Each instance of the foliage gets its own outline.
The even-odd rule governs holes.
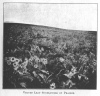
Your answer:
[[[96,44],[96,32],[75,31],[59,29],[54,28],[42,27],[19,24],[5,24],[4,43],[4,63],[3,70],[4,68],[3,83],[3,87],[6,88],[37,88],[42,89],[40,88],[49,89],[96,89],[96,73],[97,69]]]
[[[32,46],[30,51],[26,50],[23,50],[24,58],[23,56],[15,57],[6,57],[5,60],[9,68],[7,69],[12,70],[12,76],[9,75],[9,80],[14,88],[44,88],[57,89],[61,88],[68,89],[87,88],[88,84],[90,83],[90,79],[96,72],[96,61],[95,54],[91,52],[88,54],[84,52],[83,55],[81,52],[77,53],[77,51],[75,54],[71,53],[62,54],[62,55],[57,53],[53,54],[48,48],[48,50],[43,47],[39,48],[41,47],[37,45],[32,45]],[[19,53],[21,53],[19,49],[16,49],[15,53],[19,51]],[[27,57],[26,53],[30,55]],[[16,77],[18,78],[15,78]]]

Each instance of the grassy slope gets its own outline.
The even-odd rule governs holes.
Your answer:
[[[13,23],[4,23],[4,38],[5,46],[10,46],[8,47],[15,46],[18,44],[22,44],[20,43],[25,44],[23,43],[27,44],[31,43],[40,44],[51,47],[56,49],[60,52],[59,50],[63,51],[62,50],[62,49],[65,45],[66,47],[65,43],[68,45],[66,46],[70,46],[71,49],[75,49],[76,47],[76,49],[80,47],[94,48],[96,52],[96,40],[97,32],[95,31],[85,31],[73,30],[69,30],[56,28],[44,26],[32,25],[27,24]]]
[[[67,49],[69,48],[68,52],[71,53],[72,58],[74,56],[78,57],[75,55],[77,54],[73,54],[73,49],[75,51],[76,51],[80,50],[81,53],[82,50],[87,48],[90,49],[86,52],[93,52],[95,55],[96,57],[96,44],[97,32],[91,31],[87,31],[69,30],[61,29],[49,27],[43,26],[39,26],[26,24],[8,23],[4,23],[4,54],[5,54],[9,51],[9,52],[7,53],[11,53],[11,51],[8,50],[12,50],[16,49],[16,47],[26,46],[34,44],[38,45],[42,45],[50,47],[50,48],[55,50],[58,53],[64,53],[64,48]],[[3,74],[7,74],[7,75],[3,75],[5,76],[4,83],[7,88],[8,88],[10,85],[12,89],[13,87],[10,83],[8,79],[8,75],[9,77],[11,76],[10,70],[9,72],[3,71],[6,72]],[[93,75],[90,80],[91,80],[87,87],[87,88],[91,89],[91,85],[94,89],[95,84],[96,80],[95,82],[96,77],[92,77],[95,75]],[[51,69],[50,70],[54,68],[53,66],[57,66],[55,65],[52,66],[51,63],[48,65]],[[6,69],[8,68],[4,63],[4,69]],[[84,56],[84,53],[83,53],[79,55],[81,56],[80,57]],[[6,55],[3,57],[11,57],[8,55],[10,54]],[[67,60],[69,60],[68,58],[67,56]],[[84,57],[82,60],[84,61]],[[75,61],[77,58],[75,59],[74,57]],[[92,59],[89,60],[92,61]],[[83,64],[84,63],[80,64],[83,65]],[[8,74],[9,73],[10,73],[10,75]],[[7,84],[9,85],[6,85]]]

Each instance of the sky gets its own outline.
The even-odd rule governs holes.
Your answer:
[[[97,31],[97,5],[95,4],[46,4],[26,3],[4,3],[4,22],[7,22],[22,23],[30,24],[41,25],[53,27],[61,28],[65,29],[78,30]]]

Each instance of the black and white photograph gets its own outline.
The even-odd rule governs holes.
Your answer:
[[[96,90],[97,88],[97,4],[84,4],[78,3],[80,4],[56,3],[43,3],[19,2],[10,3],[5,2],[4,4],[3,2],[3,73],[3,85],[2,83],[3,89],[63,89],[78,90],[83,89],[87,90],[91,89]]]

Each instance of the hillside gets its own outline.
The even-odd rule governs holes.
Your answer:
[[[27,24],[15,23],[4,23],[4,50],[3,54],[4,58],[4,80],[3,87],[6,88],[52,88],[52,85],[54,89],[58,88],[65,89],[95,89],[96,87],[96,60],[97,40],[97,32],[95,31],[91,31],[73,30],[63,29],[45,26]],[[93,79],[91,81],[91,78],[95,78]],[[35,84],[35,83],[39,85],[35,85]],[[21,66],[23,65],[24,67]]]
[[[91,47],[91,48],[94,47],[96,48],[96,38],[97,32],[95,31],[86,31],[70,30],[62,29],[50,27],[45,26],[31,25],[26,24],[10,23],[5,23],[4,26],[5,27],[4,30],[4,35],[5,33],[4,37],[5,39],[3,40],[7,41],[7,44],[12,44],[16,46],[17,44],[21,44],[30,42],[31,44],[31,42],[40,44],[54,48],[59,46],[60,47],[65,46],[69,46],[75,48],[80,47],[78,46]],[[38,40],[35,39],[39,38],[38,39]]]

